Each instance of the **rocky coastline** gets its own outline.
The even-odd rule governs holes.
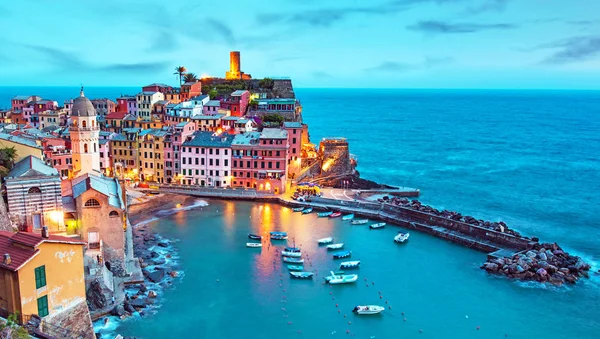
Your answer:
[[[128,318],[138,316],[142,317],[156,313],[161,301],[163,291],[173,287],[176,282],[183,277],[183,273],[180,269],[178,262],[178,253],[174,244],[176,240],[168,239],[154,232],[151,221],[163,216],[165,212],[194,200],[187,196],[171,195],[158,195],[148,199],[142,199],[138,202],[132,200],[140,197],[135,195],[129,196],[131,203],[129,211],[129,216],[133,225],[134,255],[140,262],[144,279],[144,283],[125,286],[125,300],[120,304],[115,305],[110,314],[96,321],[96,338],[114,338],[114,326],[107,326],[110,322],[126,320]],[[135,337],[123,337],[133,339]]]
[[[542,283],[548,283],[558,286],[576,283],[579,278],[588,277],[591,266],[583,261],[579,256],[572,255],[565,251],[556,243],[540,243],[537,237],[527,237],[508,227],[503,221],[493,222],[479,219],[453,211],[445,210],[441,211],[430,206],[424,205],[417,200],[387,196],[377,199],[381,203],[386,203],[427,213],[472,225],[512,235],[516,237],[527,239],[531,241],[531,248],[515,254],[511,257],[495,258],[490,258],[480,267],[490,273],[497,274],[524,281],[536,281]]]

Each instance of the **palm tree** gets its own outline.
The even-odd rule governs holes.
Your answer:
[[[176,72],[172,74],[177,75],[179,76],[180,84],[181,86],[183,77],[186,74],[187,70],[184,66],[178,66],[175,68]]]
[[[183,78],[184,81],[187,82],[197,82],[198,80],[197,75],[193,73],[186,73]]]

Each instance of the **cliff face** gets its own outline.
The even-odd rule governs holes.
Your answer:
[[[13,231],[13,227],[9,217],[7,207],[2,196],[0,196],[0,230],[3,231],[8,231],[12,232]]]

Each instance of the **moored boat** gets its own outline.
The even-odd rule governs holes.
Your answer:
[[[354,274],[348,275],[337,275],[333,272],[332,271],[330,276],[325,277],[325,280],[330,284],[340,284],[356,282],[358,279],[358,275]]]
[[[403,233],[400,232],[394,237],[394,241],[398,243],[403,243],[409,239],[410,234],[408,233]]]
[[[262,236],[254,234],[248,234],[248,238],[256,240],[261,240],[262,238]]]
[[[299,272],[291,271],[289,272],[292,277],[300,279],[310,279],[315,274],[312,272]]]
[[[329,244],[333,242],[333,238],[332,237],[328,237],[326,238],[318,239],[318,244]]]
[[[330,213],[329,218],[336,218],[341,216],[341,213],[339,212],[335,212],[331,214]]]
[[[349,214],[344,216],[343,215],[342,220],[352,220],[354,218],[354,214]]]
[[[366,219],[361,219],[359,220],[354,220],[350,221],[350,224],[353,225],[363,225],[367,223],[369,221]]]
[[[304,260],[300,258],[288,257],[282,257],[283,261],[287,263],[299,264],[303,264],[304,262]]]
[[[380,223],[372,224],[368,227],[370,227],[370,229],[380,229],[382,228],[387,224],[384,222]]]
[[[304,207],[299,207],[297,208],[293,208],[292,211],[295,212],[302,212],[304,209]]]
[[[303,271],[304,267],[301,265],[287,265],[287,268],[291,271]]]
[[[344,247],[344,243],[339,243],[335,244],[327,245],[327,249],[330,250],[340,249]]]
[[[286,232],[270,232],[270,238],[273,240],[284,240],[288,238],[288,237]]]
[[[309,208],[302,210],[302,214],[307,214],[312,213],[313,209],[314,208],[310,207]]]
[[[341,251],[333,254],[333,258],[335,259],[346,258],[351,256],[351,251]]]
[[[288,257],[300,257],[302,256],[300,248],[290,247],[286,247],[281,253],[283,256]]]
[[[340,268],[347,268],[345,269],[352,268],[358,268],[360,264],[360,261],[346,261],[348,262],[343,262],[340,264]]]
[[[327,217],[333,214],[333,212],[329,211],[325,212],[321,212],[317,214],[319,218],[320,217]]]
[[[251,242],[245,244],[247,245],[245,246],[253,248],[262,247],[262,243],[249,243]]]
[[[360,305],[355,307],[352,311],[360,315],[369,315],[378,314],[384,311],[385,309],[384,307],[376,305],[370,305],[362,306]]]

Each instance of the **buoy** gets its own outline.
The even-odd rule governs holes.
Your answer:
[[[405,321],[407,321],[407,319],[405,318],[402,319]]]
[[[390,311],[392,308],[390,305],[389,307]]]
[[[400,313],[404,316],[406,314],[403,312]]]
[[[367,285],[366,283],[366,287],[369,287],[368,283]]]
[[[388,304],[388,301],[386,299],[385,303]]]
[[[480,328],[480,326],[477,326],[476,329],[479,330]]]
[[[288,325],[291,325],[293,323],[290,321],[289,320]]]
[[[350,330],[346,330],[346,333],[349,334],[350,332]]]
[[[372,286],[373,285],[376,283],[372,282]]]
[[[332,295],[332,292],[330,290],[329,294]]]
[[[348,324],[351,324],[351,321],[349,321]]]
[[[345,314],[344,317],[345,318],[348,316]]]
[[[332,300],[335,300],[334,296],[333,298],[332,296]]]
[[[341,313],[341,310],[338,309],[338,313]]]
[[[380,294],[380,299],[382,299],[382,296]]]
[[[302,333],[299,329],[297,332],[297,333],[301,334]]]
[[[418,331],[421,333],[424,331],[421,329]]]
[[[364,281],[367,281],[367,278],[364,278]]]
[[[219,279],[216,279],[216,282],[219,282]]]
[[[468,315],[465,315],[465,318],[468,319],[469,318]]]

